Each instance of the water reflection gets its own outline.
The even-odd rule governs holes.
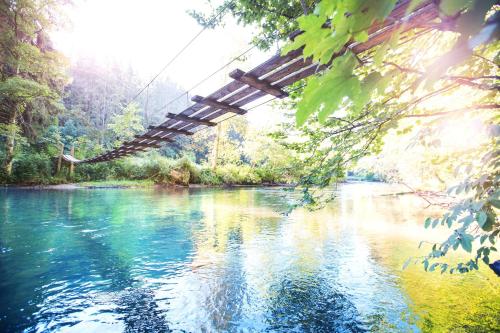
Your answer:
[[[360,319],[360,315],[354,305],[347,296],[333,289],[327,280],[320,279],[316,273],[305,277],[301,276],[297,279],[286,278],[270,288],[270,297],[267,316],[268,330],[280,332],[368,332],[368,327],[363,325]]]
[[[425,273],[414,267],[401,273],[402,261],[414,253],[422,234],[421,220],[430,212],[413,196],[385,196],[395,189],[380,185],[349,185],[342,188],[337,201],[325,210],[313,213],[299,210],[286,217],[278,213],[285,209],[286,199],[280,189],[113,190],[37,191],[3,190],[0,195],[0,332],[53,332],[170,332],[385,332],[473,330],[491,331],[500,326],[500,290],[494,276],[487,271],[465,276],[443,276]],[[455,297],[467,292],[468,302],[463,305]],[[429,237],[440,238],[437,232]]]

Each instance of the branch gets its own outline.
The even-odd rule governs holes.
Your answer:
[[[301,5],[305,16],[306,15],[307,15],[309,11],[309,9],[305,1],[306,0],[300,0]]]
[[[403,116],[403,118],[410,118],[431,117],[445,115],[456,113],[462,113],[472,111],[488,109],[495,109],[500,108],[500,104],[486,104],[482,105],[473,105],[469,107],[465,108],[458,109],[446,111],[432,113],[407,115]]]
[[[491,60],[485,57],[478,54],[473,54],[473,56],[477,57],[498,67],[500,67],[500,64],[498,64]]]
[[[488,79],[500,80],[500,76],[481,76],[475,77],[459,76],[445,75],[440,77],[440,79],[445,79],[454,81],[458,83],[474,87],[479,89],[486,90],[500,90],[500,86],[495,86],[497,85],[492,86],[484,84],[480,84],[473,82],[477,80]],[[403,67],[395,63],[391,62],[384,61],[383,64],[395,67],[400,71],[404,73],[409,73],[416,74],[425,77],[426,73],[419,70],[413,68]]]

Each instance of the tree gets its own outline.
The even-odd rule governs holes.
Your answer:
[[[140,115],[140,111],[138,106],[136,103],[132,103],[123,110],[123,114],[118,114],[112,117],[111,122],[107,125],[114,135],[115,140],[114,142],[114,146],[120,146],[124,141],[128,141],[133,139],[135,135],[145,130],[142,124],[142,119]]]
[[[314,184],[324,187],[336,181],[344,169],[368,154],[380,151],[384,137],[390,130],[399,126],[404,118],[433,119],[419,125],[419,143],[426,145],[440,145],[438,138],[441,125],[446,119],[472,114],[489,130],[489,137],[471,152],[459,152],[457,169],[467,170],[467,177],[457,186],[449,189],[456,194],[467,193],[441,217],[427,219],[424,226],[444,225],[454,229],[449,238],[441,243],[433,244],[429,255],[415,259],[431,271],[437,269],[464,272],[477,269],[480,260],[489,263],[489,253],[496,250],[494,246],[500,231],[495,209],[500,207],[498,199],[498,109],[495,99],[499,89],[496,74],[499,66],[493,61],[498,51],[495,35],[498,30],[499,16],[493,1],[475,1],[468,2],[442,1],[439,6],[443,20],[434,23],[431,31],[407,44],[403,44],[400,32],[395,32],[389,42],[379,48],[373,55],[355,55],[348,50],[342,53],[343,46],[352,38],[362,42],[368,39],[368,27],[375,21],[383,21],[395,6],[395,1],[381,1],[374,4],[351,2],[321,1],[313,15],[303,16],[298,21],[303,32],[285,51],[304,46],[304,54],[328,66],[325,72],[309,79],[297,103],[296,121],[299,126],[310,123],[301,131],[312,139],[306,144],[309,148],[318,147],[308,160],[311,171],[301,182],[305,189],[303,203],[321,205],[321,196],[316,194]],[[452,265],[442,258],[452,249],[462,248],[471,253],[474,239],[479,239],[481,244],[469,261]],[[453,109],[439,103],[440,99],[450,99],[467,97]],[[332,23],[330,29],[322,27],[327,20]],[[342,54],[330,63],[332,55],[338,53]],[[310,121],[313,115],[317,115],[316,120]],[[452,32],[443,32],[451,27]]]
[[[66,94],[64,101],[67,111],[60,115],[60,124],[64,132],[66,126],[70,127],[74,124],[79,131],[78,135],[86,135],[92,140],[104,146],[110,147],[112,138],[108,137],[108,126],[113,116],[123,112],[123,107],[137,92],[140,88],[140,82],[132,69],[124,69],[115,64],[107,66],[97,63],[94,59],[82,58],[69,68],[72,81],[65,89]]]
[[[396,6],[396,0],[366,1],[346,1],[322,0],[312,12],[297,19],[300,32],[282,53],[303,47],[303,54],[319,63],[325,70],[299,84],[289,103],[295,110],[296,127],[289,124],[275,136],[301,156],[305,174],[297,185],[304,195],[297,204],[317,209],[333,198],[330,191],[324,191],[343,178],[346,169],[351,168],[361,158],[381,151],[386,135],[395,129],[403,133],[414,130],[418,133],[416,145],[440,145],[439,135],[444,123],[450,118],[463,117],[464,121],[470,121],[469,116],[479,120],[487,131],[487,138],[471,151],[457,153],[453,158],[459,170],[466,170],[468,174],[458,186],[450,188],[453,193],[465,194],[442,217],[427,219],[426,226],[444,225],[454,229],[449,238],[442,243],[434,244],[428,256],[416,259],[430,270],[466,272],[478,268],[478,262],[489,263],[489,253],[496,250],[494,246],[500,232],[496,211],[499,207],[498,107],[498,37],[500,15],[494,1],[460,1],[444,0],[439,3],[440,18],[405,34],[398,29],[392,32],[389,41],[370,52],[355,54],[344,46],[351,41],[363,42],[369,39],[369,28],[373,23],[384,21]],[[451,265],[443,260],[449,250],[461,248],[472,253],[472,243],[476,238],[482,244],[469,261]],[[242,4],[249,12],[243,17],[256,18],[272,15]],[[411,1],[409,13],[423,1]]]
[[[193,10],[189,12],[193,18],[195,18],[200,25],[211,28],[223,24],[223,18],[226,13],[229,13],[235,17],[240,24],[249,25],[257,25],[259,32],[255,37],[253,42],[262,49],[269,49],[276,43],[288,39],[289,35],[298,28],[296,18],[305,13],[308,14],[318,1],[314,0],[289,1],[285,0],[266,0],[262,1],[244,0],[239,1],[227,0],[215,8],[212,13],[208,14]]]
[[[51,121],[51,117],[61,110],[60,95],[66,80],[64,72],[65,66],[65,59],[53,49],[47,33],[61,23],[58,11],[64,1],[50,0],[24,0],[22,1],[1,1],[0,6],[0,112],[3,124],[0,129],[0,133],[6,137],[5,152],[3,164],[3,170],[7,175],[11,174],[16,142],[18,138],[17,134],[22,133],[25,138],[33,140],[38,134],[38,129],[46,127]]]

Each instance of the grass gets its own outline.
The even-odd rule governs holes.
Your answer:
[[[81,182],[77,184],[85,187],[149,187],[154,186],[154,182],[151,180],[107,180],[103,181],[95,181]]]

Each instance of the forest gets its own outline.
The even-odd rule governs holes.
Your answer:
[[[148,94],[124,108],[127,101],[143,86],[132,70],[116,67],[105,68],[89,59],[84,59],[70,66],[64,63],[62,56],[53,50],[50,55],[59,62],[51,64],[61,74],[59,86],[50,87],[54,82],[40,83],[50,90],[50,101],[35,95],[19,113],[14,124],[2,127],[3,133],[14,133],[14,145],[10,146],[6,136],[2,136],[2,182],[27,185],[54,184],[71,182],[117,180],[144,180],[146,184],[172,184],[185,185],[192,183],[213,185],[234,184],[287,183],[295,176],[289,164],[293,156],[272,140],[267,133],[249,129],[244,118],[236,119],[193,137],[182,137],[174,144],[131,158],[104,163],[79,165],[71,176],[66,164],[57,172],[58,157],[62,151],[68,155],[73,148],[75,157],[81,159],[94,156],[131,139],[149,126],[160,122],[165,116],[165,109],[160,108],[167,102],[186,93],[173,83],[167,80],[156,82],[148,88]],[[17,90],[26,88],[22,84],[31,84],[35,82],[19,82],[12,78],[2,87],[7,95],[7,89]],[[172,110],[185,105],[185,98],[181,98],[168,106]],[[256,146],[265,147],[269,155],[259,150]],[[216,152],[214,146],[216,141],[218,146]],[[46,67],[51,63],[39,64]]]

